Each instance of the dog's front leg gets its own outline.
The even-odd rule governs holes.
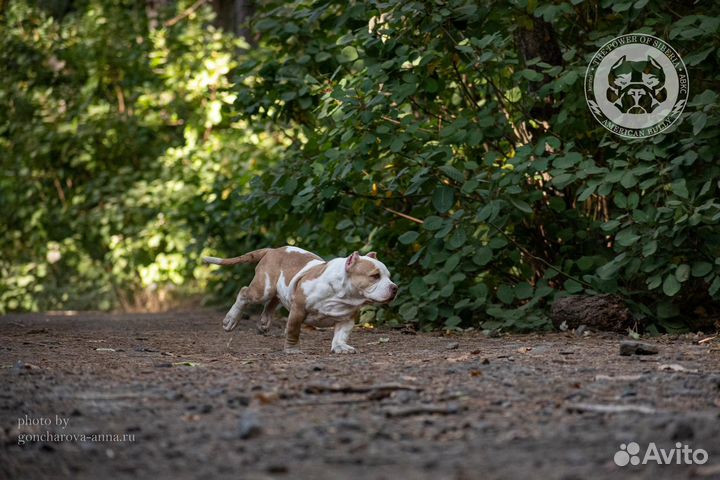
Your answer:
[[[350,333],[354,326],[355,322],[354,318],[343,320],[335,324],[334,335],[332,342],[331,352],[336,353],[356,353],[356,349],[346,343]]]
[[[286,330],[285,351],[287,353],[302,353],[298,346],[300,332],[302,323],[304,322],[306,315],[304,307],[296,303],[292,305],[289,313]]]

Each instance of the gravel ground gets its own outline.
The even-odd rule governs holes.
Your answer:
[[[101,314],[97,313],[8,315],[0,318],[0,479],[67,478],[171,478],[456,479],[487,478],[574,479],[613,478],[653,479],[720,478],[720,338],[698,345],[699,336],[659,337],[642,341],[658,348],[659,354],[619,356],[621,336],[613,334],[512,335],[489,338],[479,334],[453,336],[358,328],[349,340],[359,353],[352,355],[329,354],[331,331],[305,329],[301,335],[302,355],[283,354],[282,325],[277,321],[268,337],[256,334],[253,319],[244,320],[232,335],[221,330],[222,312],[204,311],[159,314]],[[649,464],[619,467],[613,460],[621,445],[639,444],[641,461],[650,442],[669,453],[677,444],[707,451],[708,459],[703,465]]]

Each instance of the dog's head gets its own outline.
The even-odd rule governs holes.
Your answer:
[[[358,252],[355,252],[345,260],[345,269],[351,284],[364,298],[373,303],[388,303],[394,299],[397,293],[398,286],[391,281],[389,272],[385,265],[377,259],[375,252],[371,252],[362,257]]]
[[[645,114],[650,113],[667,98],[667,92],[665,88],[665,74],[662,67],[652,56],[648,55],[647,59],[643,61],[628,61],[624,55],[612,66],[608,75],[608,83],[607,98],[612,103],[623,113],[636,114]]]

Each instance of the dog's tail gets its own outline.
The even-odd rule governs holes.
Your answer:
[[[256,250],[240,256],[226,259],[214,257],[203,257],[203,261],[210,264],[224,265],[225,266],[239,264],[252,264],[257,263],[272,249],[268,248],[264,248],[262,249]]]

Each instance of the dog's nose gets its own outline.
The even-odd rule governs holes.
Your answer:
[[[399,287],[395,284],[391,284],[389,288],[392,296],[394,297],[396,295],[398,288]]]

